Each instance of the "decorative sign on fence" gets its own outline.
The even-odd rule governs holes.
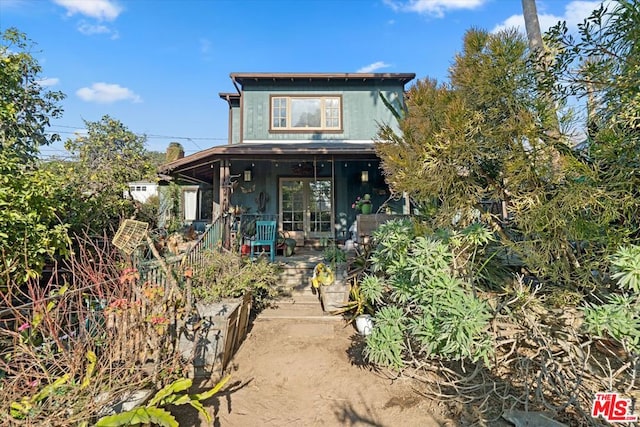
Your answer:
[[[147,233],[148,227],[148,223],[129,219],[127,219],[122,222],[113,239],[113,245],[125,252],[125,253],[129,255],[141,244]]]

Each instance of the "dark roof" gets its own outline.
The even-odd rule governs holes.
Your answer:
[[[220,98],[225,99],[229,99],[240,98],[240,94],[239,94],[235,92],[231,93],[227,92],[220,92],[219,95]]]
[[[415,73],[244,73],[240,72],[230,74],[231,79],[241,84],[246,81],[327,81],[331,80],[336,81],[357,81],[376,80],[380,81],[387,80],[391,80],[398,81],[405,84],[415,78]]]
[[[356,143],[336,141],[324,142],[301,142],[279,143],[249,143],[215,146],[163,165],[159,169],[160,173],[166,174],[185,169],[200,168],[209,168],[209,164],[221,159],[240,158],[250,160],[276,159],[289,160],[303,160],[311,157],[322,158],[329,158],[336,155],[342,159],[348,158],[355,159],[373,159],[377,158],[373,143]]]

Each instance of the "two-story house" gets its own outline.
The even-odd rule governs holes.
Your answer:
[[[213,147],[164,165],[161,171],[193,186],[186,187],[190,194],[185,199],[197,204],[198,219],[212,220],[239,206],[242,211],[254,214],[268,215],[277,218],[279,230],[285,231],[300,244],[317,239],[345,237],[357,214],[352,205],[357,198],[369,193],[375,210],[385,204],[385,209],[401,214],[404,205],[402,200],[388,200],[390,194],[380,169],[380,161],[376,154],[373,141],[382,123],[397,127],[397,120],[382,98],[400,110],[404,101],[405,85],[416,76],[410,73],[232,73],[230,77],[237,92],[219,94],[229,107],[229,144]]]

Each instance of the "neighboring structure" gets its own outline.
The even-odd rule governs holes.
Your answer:
[[[128,182],[129,190],[124,192],[123,196],[127,198],[131,196],[133,200],[143,203],[147,202],[150,197],[154,196],[158,196],[158,184],[154,182],[146,181],[138,181],[134,182]]]
[[[221,93],[220,97],[229,104],[229,144],[205,150],[161,166],[161,173],[169,175],[177,182],[190,183],[182,199],[195,201],[195,218],[184,218],[187,223],[201,224],[235,210],[247,213],[269,215],[277,218],[279,230],[285,231],[301,245],[308,240],[345,237],[357,214],[352,205],[357,197],[370,193],[375,212],[387,201],[385,210],[403,214],[403,201],[388,201],[389,191],[381,172],[373,141],[381,124],[388,124],[397,129],[397,122],[382,97],[397,109],[403,108],[405,86],[416,74],[346,73],[231,73],[231,79],[238,93]]]

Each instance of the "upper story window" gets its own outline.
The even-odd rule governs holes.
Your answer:
[[[341,114],[341,98],[338,96],[319,96],[315,97],[301,96],[279,96],[271,98],[271,130],[292,130],[296,131],[319,130],[332,130],[337,131],[341,130],[342,125]]]

